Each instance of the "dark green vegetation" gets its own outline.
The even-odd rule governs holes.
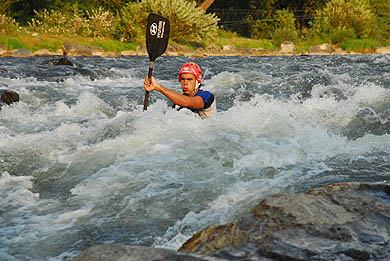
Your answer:
[[[280,43],[287,40],[295,43],[299,50],[306,50],[309,46],[329,42],[333,48],[341,48],[349,51],[370,52],[377,46],[384,46],[390,44],[390,6],[387,0],[304,0],[298,1],[276,0],[147,0],[134,1],[128,0],[71,0],[67,1],[51,0],[0,0],[0,43],[11,49],[20,48],[35,50],[44,48],[55,50],[61,47],[63,42],[69,40],[82,44],[97,45],[107,50],[120,51],[126,49],[135,49],[144,39],[147,14],[153,11],[168,18],[171,23],[171,40],[194,47],[204,47],[213,43],[220,46],[232,43],[241,47],[262,47],[266,49],[277,49]]]

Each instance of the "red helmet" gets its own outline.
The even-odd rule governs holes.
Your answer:
[[[186,73],[194,75],[200,85],[202,81],[202,71],[200,67],[195,63],[190,62],[183,65],[180,70],[178,78],[179,82],[181,81],[181,74]]]

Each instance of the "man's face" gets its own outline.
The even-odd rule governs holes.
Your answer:
[[[188,95],[193,94],[193,92],[196,87],[196,79],[194,75],[192,74],[187,73],[183,73],[182,75],[181,73],[181,86],[184,94]]]

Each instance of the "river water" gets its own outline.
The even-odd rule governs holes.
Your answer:
[[[180,91],[177,75],[180,66],[187,61],[197,62],[204,70],[204,88],[214,93],[217,100],[218,113],[205,121],[185,110],[173,111],[165,97],[158,93],[151,93],[148,111],[143,111],[143,79],[147,72],[149,60],[145,57],[101,58],[70,58],[75,66],[52,66],[53,57],[0,58],[0,89],[9,89],[20,93],[20,102],[0,109],[0,260],[62,260],[76,255],[89,246],[111,242],[176,249],[196,232],[210,225],[233,222],[266,197],[278,193],[293,193],[337,182],[352,181],[390,183],[390,55],[353,55],[346,56],[236,57],[210,57],[204,58],[158,57],[153,74],[164,86]]]

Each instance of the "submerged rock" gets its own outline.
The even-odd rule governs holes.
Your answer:
[[[52,61],[54,62],[52,62],[54,66],[61,65],[73,66],[73,63],[68,59],[64,57],[59,58]]]
[[[182,252],[213,256],[228,260],[370,260],[378,260],[390,258],[390,186],[383,184],[342,183],[311,190],[306,193],[298,194],[278,194],[264,200],[236,223],[219,226],[212,226],[196,234],[178,250]]]
[[[4,103],[8,105],[9,105],[15,102],[19,102],[19,94],[13,91],[8,90],[0,89],[0,103]]]

